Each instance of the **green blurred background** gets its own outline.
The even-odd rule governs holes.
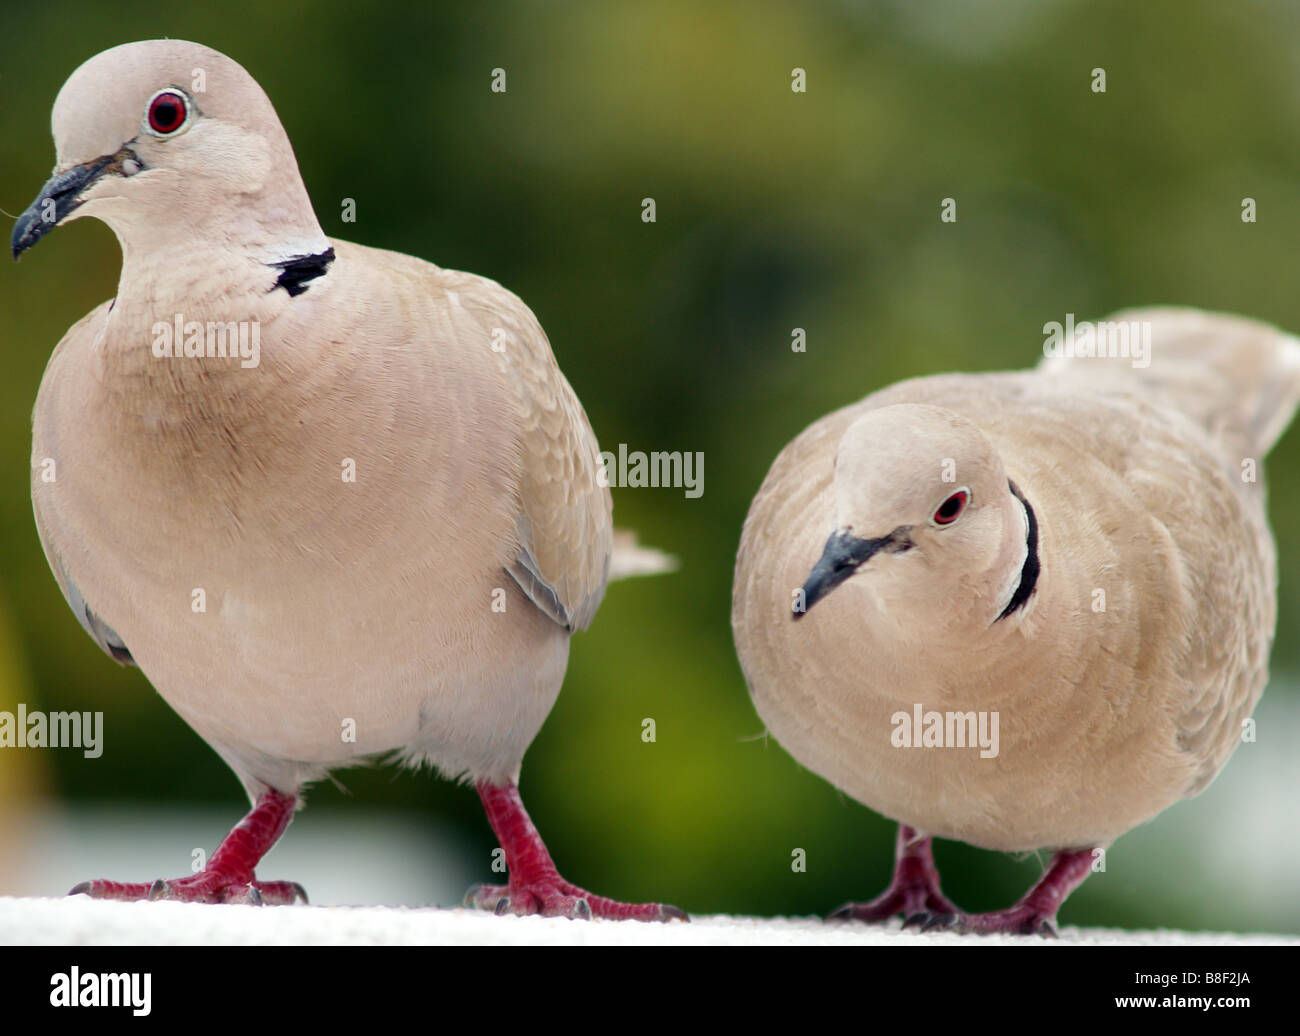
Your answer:
[[[1300,331],[1293,256],[1300,233],[1300,7],[1291,2],[963,2],[279,4],[239,0],[214,10],[136,2],[7,4],[0,78],[0,206],[15,215],[32,200],[53,164],[48,115],[59,86],[80,62],[113,44],[168,35],[203,42],[236,58],[260,81],[281,113],[326,233],[488,275],[517,292],[537,313],[605,448],[704,451],[705,493],[695,501],[672,489],[615,490],[616,522],[681,557],[680,573],[613,586],[593,629],[575,640],[565,690],[524,764],[523,795],[566,876],[606,896],[672,901],[694,912],[813,913],[881,891],[891,869],[893,826],[801,769],[761,731],[734,655],[728,620],[732,563],[746,507],[778,449],[818,415],[905,376],[1033,365],[1047,320],[1090,319],[1128,304],[1177,303],[1242,312]],[[217,808],[232,823],[244,804],[237,781],[134,671],[113,666],[76,625],[46,567],[30,516],[29,414],[47,356],[68,326],[115,290],[120,252],[108,228],[89,220],[59,231],[0,279],[0,550],[0,708],[104,710],[107,749],[97,761],[73,751],[0,751],[0,893],[20,887],[4,874],[47,867],[36,818],[54,811],[71,825],[100,807],[196,809]],[[1271,510],[1281,555],[1279,636],[1257,744],[1245,746],[1213,789],[1122,840],[1061,914],[1066,923],[1298,932],[1294,743],[1300,736],[1300,521],[1300,431],[1292,430],[1270,457]],[[487,879],[492,839],[473,792],[423,775],[375,766],[317,786],[287,841],[315,815],[346,818],[389,808],[468,847],[451,883]],[[970,910],[1009,905],[1037,875],[1040,863],[939,843],[947,893]],[[188,845],[144,873],[104,875],[91,845],[78,876],[148,879],[187,868]],[[364,846],[343,877],[359,890],[368,883]],[[939,221],[942,198],[956,198],[958,222]],[[1241,222],[1242,198],[1256,198],[1258,223]],[[657,223],[641,222],[641,198],[657,200]],[[807,329],[807,353],[790,351],[793,327]],[[493,68],[507,69],[507,93],[490,92]],[[1092,68],[1106,68],[1107,93],[1090,90]],[[356,199],[357,223],[340,222],[342,199]],[[794,67],[807,69],[807,93],[790,91]],[[657,720],[657,742],[641,742],[642,718]],[[791,871],[793,849],[807,850],[807,873]]]

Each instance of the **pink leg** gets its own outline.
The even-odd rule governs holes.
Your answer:
[[[466,905],[493,910],[498,914],[559,916],[572,918],[656,921],[689,920],[686,914],[675,906],[656,904],[627,904],[594,895],[564,880],[560,875],[546,847],[524,808],[518,789],[512,781],[499,785],[480,780],[476,786],[491,826],[505,854],[509,880],[506,886],[476,885],[467,892]]]
[[[844,904],[831,914],[830,918],[880,922],[901,913],[906,926],[924,923],[936,915],[956,915],[961,911],[941,893],[939,874],[934,863],[931,838],[922,836],[913,828],[900,824],[896,844],[896,864],[892,880],[885,892],[869,902]]]
[[[123,900],[175,900],[187,902],[265,904],[281,905],[292,904],[298,896],[306,903],[306,893],[296,882],[261,882],[254,879],[254,868],[277,841],[291,821],[297,798],[272,789],[262,795],[255,806],[226,837],[201,872],[172,880],[158,879],[151,883],[125,883],[102,880],[84,882],[71,889],[70,895],[85,894],[93,898]]]
[[[1004,910],[980,914],[937,917],[924,925],[926,929],[946,928],[962,933],[995,933],[1038,934],[1052,937],[1056,935],[1056,914],[1067,896],[1083,882],[1090,872],[1094,858],[1094,849],[1057,851],[1047,869],[1035,884],[1015,906]]]

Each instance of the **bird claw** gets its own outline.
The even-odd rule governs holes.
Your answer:
[[[561,879],[540,881],[534,884],[514,884],[502,886],[476,885],[469,889],[463,902],[466,907],[493,911],[497,915],[563,917],[576,920],[610,919],[615,920],[669,921],[676,920],[689,922],[689,916],[679,908],[668,904],[627,904],[595,896]]]
[[[247,882],[229,880],[220,874],[200,873],[173,880],[157,879],[150,883],[123,883],[108,881],[83,881],[69,891],[69,895],[86,895],[91,898],[127,901],[166,901],[240,904],[257,906],[266,905],[291,905],[300,899],[305,905],[309,898],[300,883],[287,881]]]
[[[1059,937],[1055,919],[1029,907],[1017,906],[1006,910],[970,915],[959,914],[949,917],[941,927],[956,934],[1007,934],[1037,936],[1054,939]],[[928,925],[921,930],[927,931],[932,929]]]
[[[908,901],[909,897],[887,894],[867,903],[846,903],[828,915],[828,919],[879,922],[902,913],[902,931],[923,933],[936,932],[950,932],[956,934],[986,934],[997,933],[1035,935],[1056,939],[1057,930],[1053,919],[1027,906],[1017,906],[1003,911],[981,914],[964,914],[942,898]]]
[[[902,930],[915,930],[919,932],[930,931],[950,925],[955,915],[922,909],[905,914],[902,923]]]
[[[928,919],[938,916],[956,916],[960,912],[936,887],[907,885],[893,887],[873,900],[861,903],[851,902],[843,904],[827,916],[827,920],[852,920],[870,923],[879,923],[901,914],[904,919],[903,928],[917,927]]]
[[[262,906],[264,901],[259,889],[254,885],[248,884],[246,885],[234,885],[226,887],[221,893],[221,901],[230,904],[257,906]]]
[[[921,918],[918,927],[922,933],[934,931],[945,931],[952,930],[960,925],[961,915],[949,913],[925,913]]]

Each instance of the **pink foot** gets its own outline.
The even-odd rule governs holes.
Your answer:
[[[935,915],[957,915],[961,911],[941,893],[939,875],[933,859],[932,840],[919,834],[915,829],[900,824],[897,837],[895,871],[889,887],[879,896],[865,903],[846,903],[830,914],[829,919],[850,919],[871,922],[880,922],[899,914],[904,917],[904,927],[922,924]]]
[[[285,881],[263,882],[255,880],[254,867],[275,843],[288,825],[296,804],[296,798],[270,789],[260,797],[256,805],[230,833],[213,854],[205,869],[199,873],[172,880],[159,879],[151,883],[127,883],[99,880],[80,883],[70,891],[70,895],[85,894],[92,898],[120,900],[171,900],[187,902],[290,905],[298,898],[307,903],[307,896],[300,884]]]
[[[977,914],[963,914],[958,911],[937,913],[925,919],[921,924],[922,930],[947,930],[962,934],[1012,934],[1039,935],[1055,938],[1057,934],[1056,915],[1065,898],[1088,876],[1094,857],[1094,849],[1057,852],[1048,868],[1033,887],[1015,906],[1003,910]]]
[[[476,786],[490,823],[505,853],[510,879],[505,886],[476,885],[466,894],[465,905],[492,910],[498,914],[557,916],[578,919],[598,918],[619,920],[668,921],[674,919],[689,921],[689,917],[676,906],[656,904],[629,904],[594,895],[564,880],[559,874],[541,838],[525,810],[517,788],[511,781],[499,786],[482,780]]]
[[[241,882],[205,871],[178,879],[157,879],[151,883],[125,883],[102,880],[84,881],[70,890],[69,895],[85,894],[93,898],[129,901],[148,900],[171,900],[184,902],[233,903],[252,905],[290,905],[300,898],[305,904],[308,900],[305,891],[299,883],[283,881],[263,882],[259,881]]]
[[[476,885],[467,892],[466,905],[494,911],[498,915],[512,914],[523,916],[535,914],[589,920],[595,918],[620,920],[663,921],[678,919],[689,921],[688,915],[677,907],[663,904],[629,904],[594,895],[564,880],[557,873],[552,878],[502,886]]]

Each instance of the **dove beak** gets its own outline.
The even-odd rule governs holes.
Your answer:
[[[882,538],[861,538],[853,536],[848,529],[837,530],[828,538],[822,555],[810,573],[802,588],[801,598],[793,609],[793,617],[796,621],[816,603],[857,572],[860,567],[878,553],[900,553],[911,548],[910,527],[901,526]]]
[[[117,153],[100,157],[57,172],[46,182],[35,200],[18,218],[11,237],[11,250],[15,260],[61,222],[70,213],[82,204],[82,196],[87,189],[105,174],[123,172],[123,163],[129,159],[139,164],[130,148],[123,147]]]

